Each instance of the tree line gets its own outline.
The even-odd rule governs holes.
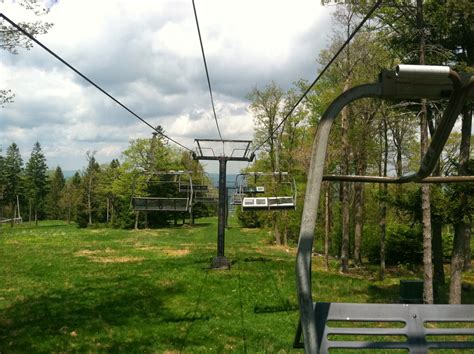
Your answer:
[[[113,159],[109,164],[99,164],[95,157],[95,152],[86,152],[86,167],[69,178],[65,178],[63,171],[59,165],[52,171],[48,170],[46,158],[39,142],[35,143],[28,161],[24,164],[18,145],[14,142],[8,147],[4,156],[0,153],[0,217],[10,220],[12,226],[19,209],[23,220],[37,225],[39,220],[65,220],[69,223],[76,222],[81,228],[102,222],[114,227],[128,228],[148,224],[166,225],[175,216],[171,213],[155,213],[146,216],[133,211],[131,201],[134,196],[155,196],[159,192],[150,181],[158,171],[181,170],[191,171],[195,184],[211,183],[206,177],[201,164],[193,159],[187,152],[183,152],[168,145],[161,137],[155,134],[149,139],[141,138],[130,141],[130,145],[123,153],[121,159]],[[213,209],[200,204],[194,211],[194,216],[213,214]],[[177,192],[176,188],[167,192],[169,196]]]

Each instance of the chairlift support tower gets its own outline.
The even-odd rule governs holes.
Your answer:
[[[251,162],[254,158],[254,154],[250,152],[250,145],[252,141],[248,140],[230,140],[208,139],[195,139],[197,146],[196,150],[193,155],[194,160],[210,160],[219,162],[219,182],[218,205],[218,221],[217,244],[217,256],[213,258],[211,265],[211,269],[230,269],[230,262],[225,256],[225,233],[226,219],[227,199],[226,176],[226,166],[228,161],[234,161]]]

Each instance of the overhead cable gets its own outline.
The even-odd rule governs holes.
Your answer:
[[[378,0],[363,19],[342,45],[332,58],[318,75],[315,79],[289,111],[278,125],[265,140],[261,143],[254,149],[254,153],[262,147],[266,143],[271,139],[278,130],[291,115],[297,107],[323,75],[349,43],[370,17],[373,13],[380,5],[382,2],[382,0]]]
[[[208,85],[211,101],[214,117],[216,124],[220,140],[223,140],[219,126],[216,113],[213,97],[210,79],[206,60],[203,44],[199,25],[195,2],[196,1],[192,0],[193,7],[195,18],[200,44],[203,60],[207,79]]]
[[[2,13],[0,13],[0,17],[1,17],[31,40],[38,45],[65,65],[70,69],[104,94],[139,120],[145,124],[161,136],[181,147],[191,152],[193,151],[165,134],[154,127],[144,119],[106,91],[93,81],[83,74],[78,70],[38,40],[32,35]]]

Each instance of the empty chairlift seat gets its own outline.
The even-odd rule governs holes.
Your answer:
[[[295,205],[294,198],[290,196],[284,196],[282,197],[247,197],[243,198],[242,205],[242,210],[246,211],[251,210],[267,210],[290,209],[294,209]]]
[[[184,212],[189,210],[189,198],[171,198],[149,197],[134,197],[132,200],[132,206],[135,211],[184,211]]]

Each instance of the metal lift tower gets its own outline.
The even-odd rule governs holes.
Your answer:
[[[238,161],[251,162],[254,158],[254,154],[250,152],[250,147],[251,141],[247,140],[229,140],[207,139],[195,139],[197,147],[195,152],[192,157],[197,160],[212,160],[219,161],[219,189],[218,214],[217,256],[213,258],[211,265],[211,269],[230,269],[230,263],[224,254],[225,246],[225,231],[227,203],[226,192],[226,166],[228,161]]]

